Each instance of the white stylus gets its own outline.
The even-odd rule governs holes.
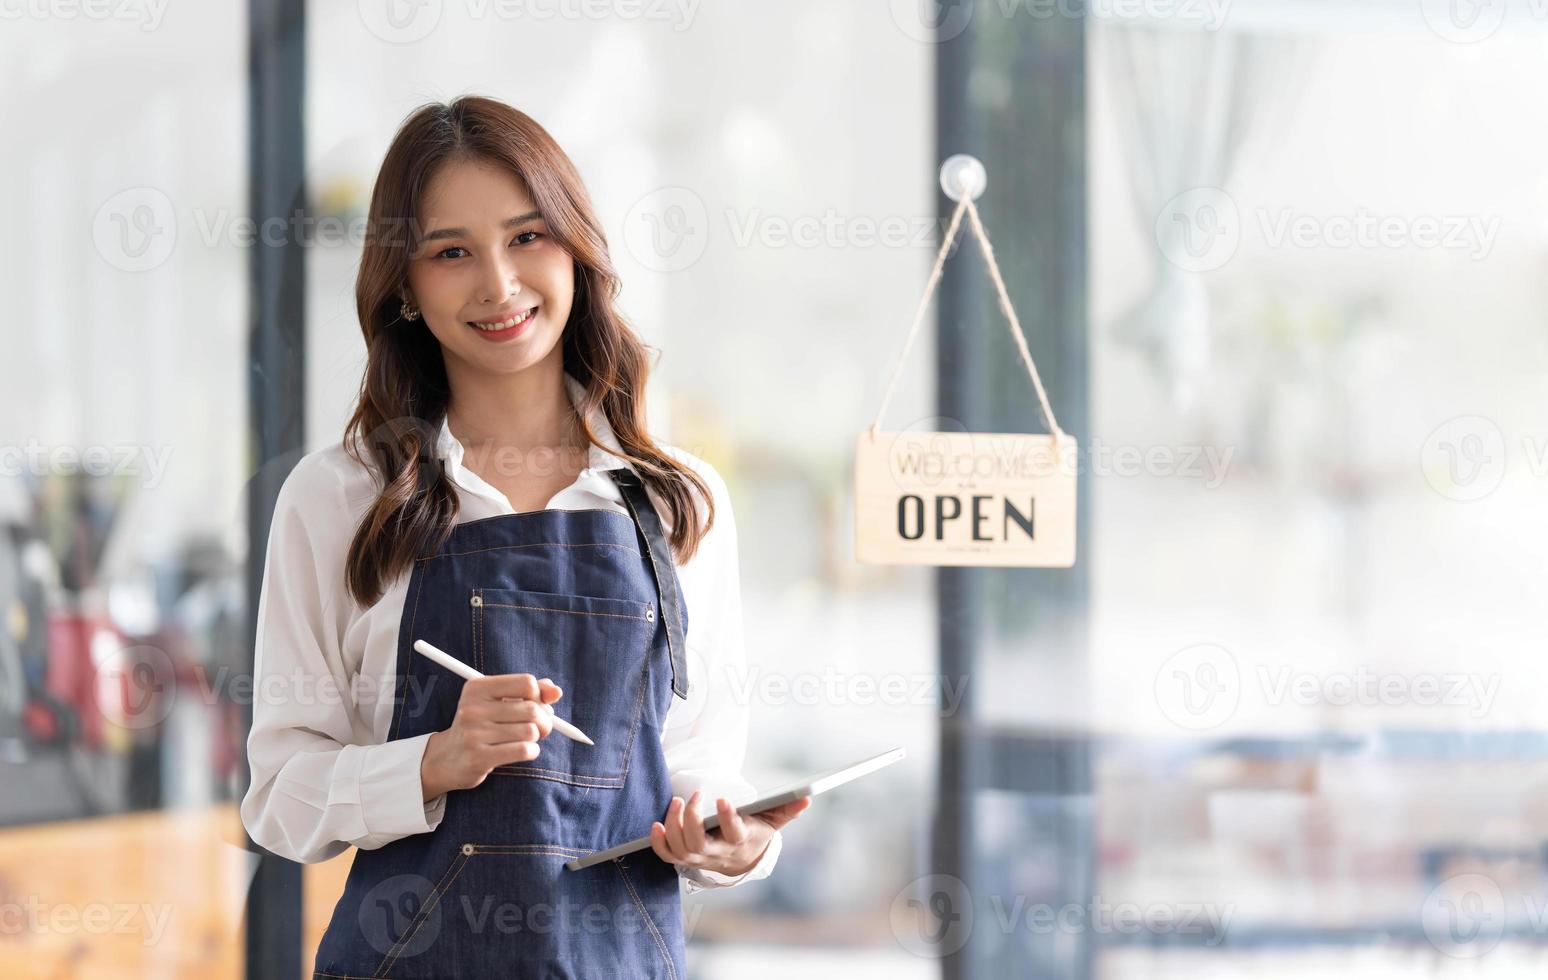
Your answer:
[[[437,664],[468,680],[484,677],[483,673],[448,654],[424,640],[416,640],[412,646],[415,650]],[[543,704],[552,716],[552,730],[588,745],[596,744],[584,732],[556,715],[551,705]]]

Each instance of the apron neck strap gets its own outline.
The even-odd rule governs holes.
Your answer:
[[[684,629],[679,605],[679,584],[675,571],[671,549],[664,536],[658,515],[638,474],[625,466],[608,470],[609,475],[619,487],[624,501],[640,533],[657,589],[663,622],[666,628],[673,675],[673,690],[675,695],[686,700],[688,692]]]

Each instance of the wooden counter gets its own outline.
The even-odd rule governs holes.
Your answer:
[[[245,837],[235,802],[201,809],[149,812],[0,830],[0,978],[58,978],[242,978],[245,897],[257,856],[244,850]],[[305,911],[303,969],[309,971],[314,951],[344,885],[354,850],[330,861],[304,867]]]

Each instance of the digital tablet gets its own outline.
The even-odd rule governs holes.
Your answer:
[[[777,807],[804,797],[814,796],[883,768],[903,758],[905,754],[903,747],[896,747],[880,754],[846,766],[792,783],[749,803],[736,807],[737,813],[747,816]],[[568,862],[564,866],[570,870],[579,870],[635,852],[651,848],[651,839],[648,835]],[[705,818],[703,823],[706,830],[713,830],[719,827],[719,816],[717,812]]]

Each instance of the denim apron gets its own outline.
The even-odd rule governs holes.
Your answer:
[[[400,631],[391,741],[446,729],[452,723],[464,681],[412,651],[412,641],[423,638],[487,674],[524,673],[550,678],[564,690],[555,710],[595,740],[591,747],[554,733],[542,739],[537,759],[496,767],[478,787],[450,792],[438,828],[355,853],[347,884],[319,946],[313,978],[684,978],[684,940],[677,870],[648,850],[574,872],[562,866],[571,859],[647,834],[652,822],[663,818],[673,795],[660,738],[672,697],[688,695],[684,642],[687,613],[658,516],[633,470],[611,469],[628,510],[539,510],[460,523],[437,552],[414,561]]]

